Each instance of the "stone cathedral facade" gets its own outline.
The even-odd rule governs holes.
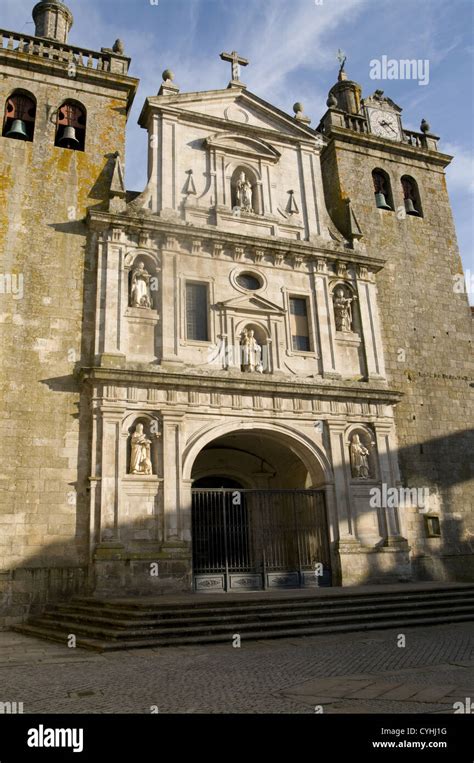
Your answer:
[[[146,99],[138,122],[148,134],[148,184],[141,194],[128,192],[124,184],[125,128],[137,87],[121,42],[97,52],[68,44],[72,12],[59,0],[43,0],[34,7],[35,36],[0,30],[0,201],[3,434],[0,558],[1,623],[9,624],[45,601],[77,592],[117,595],[179,591],[227,591],[425,580],[473,580],[473,401],[472,320],[466,294],[454,285],[462,272],[443,171],[452,158],[442,153],[425,120],[419,133],[404,130],[400,108],[379,90],[363,100],[359,84],[348,79],[343,64],[319,126],[314,130],[300,103],[289,116],[246,89],[241,71],[248,62],[234,53],[221,55],[232,71],[229,86],[205,92],[181,92],[171,71],[165,71],[158,94]]]

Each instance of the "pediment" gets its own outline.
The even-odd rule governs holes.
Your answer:
[[[277,315],[285,315],[284,309],[280,306],[258,295],[245,295],[218,303],[224,310],[228,310],[239,313],[261,313]]]
[[[232,155],[243,156],[254,158],[264,159],[268,161],[278,162],[281,156],[280,152],[268,143],[258,139],[232,133],[217,133],[206,139],[206,144],[210,147]]]
[[[179,93],[148,98],[139,120],[140,124],[145,127],[149,110],[162,110],[177,113],[181,112],[184,118],[203,123],[213,121],[217,127],[235,133],[239,131],[239,127],[252,128],[256,130],[270,131],[283,137],[310,141],[316,138],[315,132],[311,128],[250,92],[239,88],[229,88],[224,90],[219,90],[189,93]]]
[[[389,111],[394,111],[398,113],[402,113],[402,108],[397,105],[393,100],[383,94],[383,91],[377,89],[373,94],[363,99],[362,103],[365,107],[369,107],[381,109]]]

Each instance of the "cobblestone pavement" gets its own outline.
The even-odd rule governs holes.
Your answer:
[[[474,696],[474,623],[405,629],[406,646],[398,647],[400,631],[393,630],[242,643],[239,649],[230,643],[208,646],[174,647],[97,654],[8,632],[0,632],[0,702],[22,702],[26,713],[151,713],[208,713],[425,713],[453,712],[453,704]]]

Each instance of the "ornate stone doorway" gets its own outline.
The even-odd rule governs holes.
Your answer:
[[[331,585],[331,570],[325,489],[314,484],[314,477],[296,452],[285,443],[265,432],[241,431],[229,433],[212,441],[198,454],[193,467],[192,508],[193,575],[195,591],[225,591],[256,590]]]

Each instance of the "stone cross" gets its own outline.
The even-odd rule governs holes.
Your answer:
[[[219,55],[222,60],[231,62],[232,66],[232,82],[240,82],[240,66],[246,66],[250,63],[248,60],[240,56],[236,51],[232,51],[232,53],[226,53],[224,52]]]

